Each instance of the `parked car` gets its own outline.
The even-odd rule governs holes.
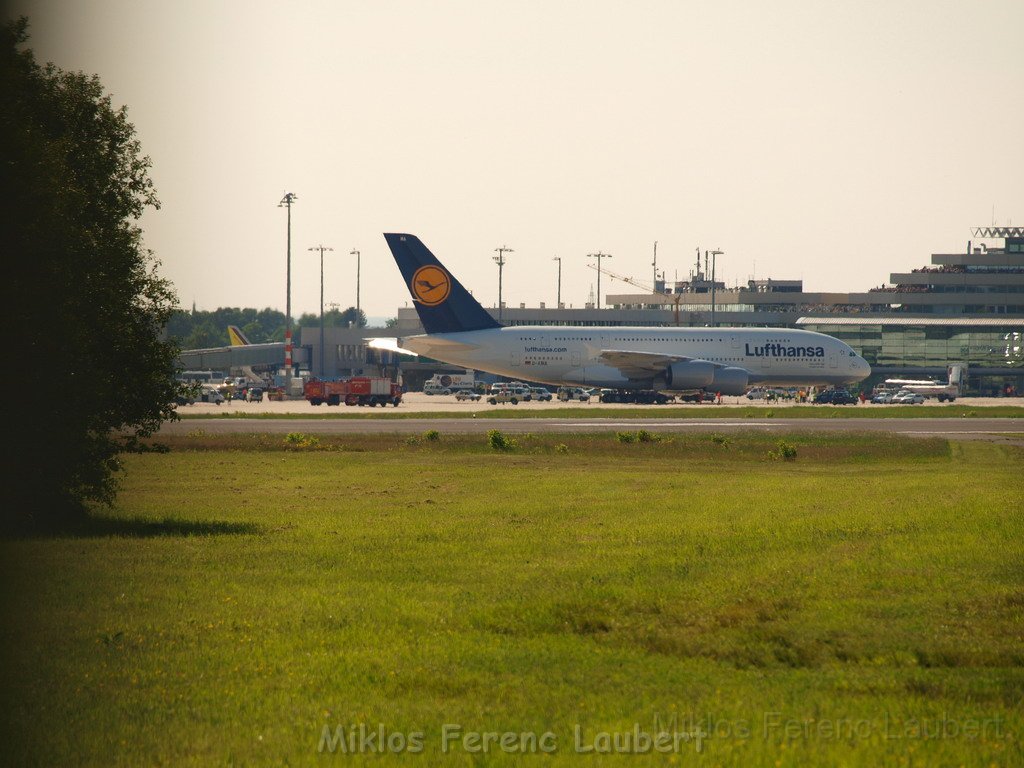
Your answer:
[[[882,392],[875,394],[871,399],[872,404],[889,404],[892,400],[894,393],[890,392]]]
[[[923,395],[905,390],[902,390],[892,397],[891,403],[896,404],[923,404],[925,399]]]
[[[552,393],[544,387],[530,387],[530,391],[532,399],[540,401],[551,401],[553,397]]]
[[[816,396],[814,400],[815,404],[830,404],[835,405],[856,404],[859,399],[844,389],[827,389]]]
[[[482,396],[477,392],[470,390],[460,390],[455,394],[456,400],[462,400],[479,401]]]
[[[834,405],[858,404],[858,397],[846,390],[836,390],[831,403]]]

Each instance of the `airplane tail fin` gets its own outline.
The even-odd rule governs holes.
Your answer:
[[[231,346],[245,346],[251,343],[239,327],[234,325],[229,325],[227,328]]]
[[[409,290],[422,325],[428,334],[478,330],[501,327],[500,323],[495,320],[448,271],[418,238],[409,234],[385,233],[386,240]]]

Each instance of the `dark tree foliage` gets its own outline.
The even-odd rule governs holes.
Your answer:
[[[11,339],[8,371],[18,383],[6,391],[8,471],[15,476],[7,485],[2,522],[8,525],[34,525],[85,514],[92,503],[110,503],[115,495],[120,453],[140,448],[140,439],[153,434],[164,420],[173,418],[177,388],[172,375],[177,348],[161,334],[177,302],[171,284],[156,274],[158,264],[143,246],[138,220],[147,206],[159,206],[148,173],[150,160],[143,156],[124,108],[114,109],[98,78],[37,64],[27,48],[27,21],[3,24],[0,46],[0,126],[3,251],[5,255],[4,303],[16,327],[28,329],[25,337]]]
[[[284,342],[286,326],[284,313],[270,308],[259,310],[251,308],[222,307],[212,311],[199,310],[174,312],[166,326],[166,335],[182,349],[198,349],[225,346],[230,343],[227,331],[229,325],[239,326],[251,343]],[[352,306],[344,310],[334,309],[325,312],[324,319],[326,327],[366,327],[367,319],[364,312]],[[303,313],[295,326],[317,328],[320,322],[318,313]]]
[[[361,328],[367,326],[367,319],[363,310],[350,307],[344,310],[333,309],[324,313],[324,326],[329,327],[354,327]],[[320,324],[320,317],[318,313],[305,313],[299,317],[298,326],[318,328]]]
[[[227,331],[228,324],[239,326],[251,343],[283,342],[285,335],[285,313],[268,308],[264,309],[223,307],[212,311],[195,310],[191,312],[181,311],[174,312],[165,331],[183,349],[194,349],[225,346],[230,343]]]

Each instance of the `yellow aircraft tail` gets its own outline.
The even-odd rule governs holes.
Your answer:
[[[231,346],[245,346],[251,343],[240,328],[234,325],[229,325],[227,328]]]

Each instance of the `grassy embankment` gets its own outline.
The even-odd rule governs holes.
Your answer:
[[[249,419],[377,419],[472,418],[482,416],[494,418],[624,419],[641,418],[655,419],[666,418],[690,419],[705,418],[919,418],[1024,418],[1024,406],[993,406],[977,407],[953,404],[938,406],[837,406],[808,404],[788,407],[754,406],[723,406],[711,405],[683,407],[663,406],[640,406],[633,408],[574,407],[570,408],[531,408],[529,404],[511,407],[494,407],[484,403],[471,410],[466,409],[449,412],[409,411],[402,408],[314,407],[299,413],[262,413],[250,411],[232,411],[227,403],[217,410],[199,413],[177,410],[183,419],[221,419],[226,418]]]
[[[739,765],[1020,764],[1024,729],[1024,487],[1021,449],[988,444],[857,436],[727,437],[710,435],[626,443],[611,436],[524,436],[512,451],[494,451],[482,437],[350,437],[286,451],[280,438],[197,435],[167,441],[173,452],[129,457],[125,487],[115,508],[96,524],[70,535],[2,541],[4,746],[11,764],[363,763],[360,757],[318,754],[324,726],[423,734],[423,755],[404,755],[408,764],[521,764],[523,755],[469,754],[460,739],[441,754],[441,725],[459,723],[467,731],[553,732],[556,753],[524,762],[606,764],[574,753],[576,725],[584,748],[603,745],[601,732],[679,732],[678,763]],[[660,764],[666,757],[621,757],[624,765]]]

